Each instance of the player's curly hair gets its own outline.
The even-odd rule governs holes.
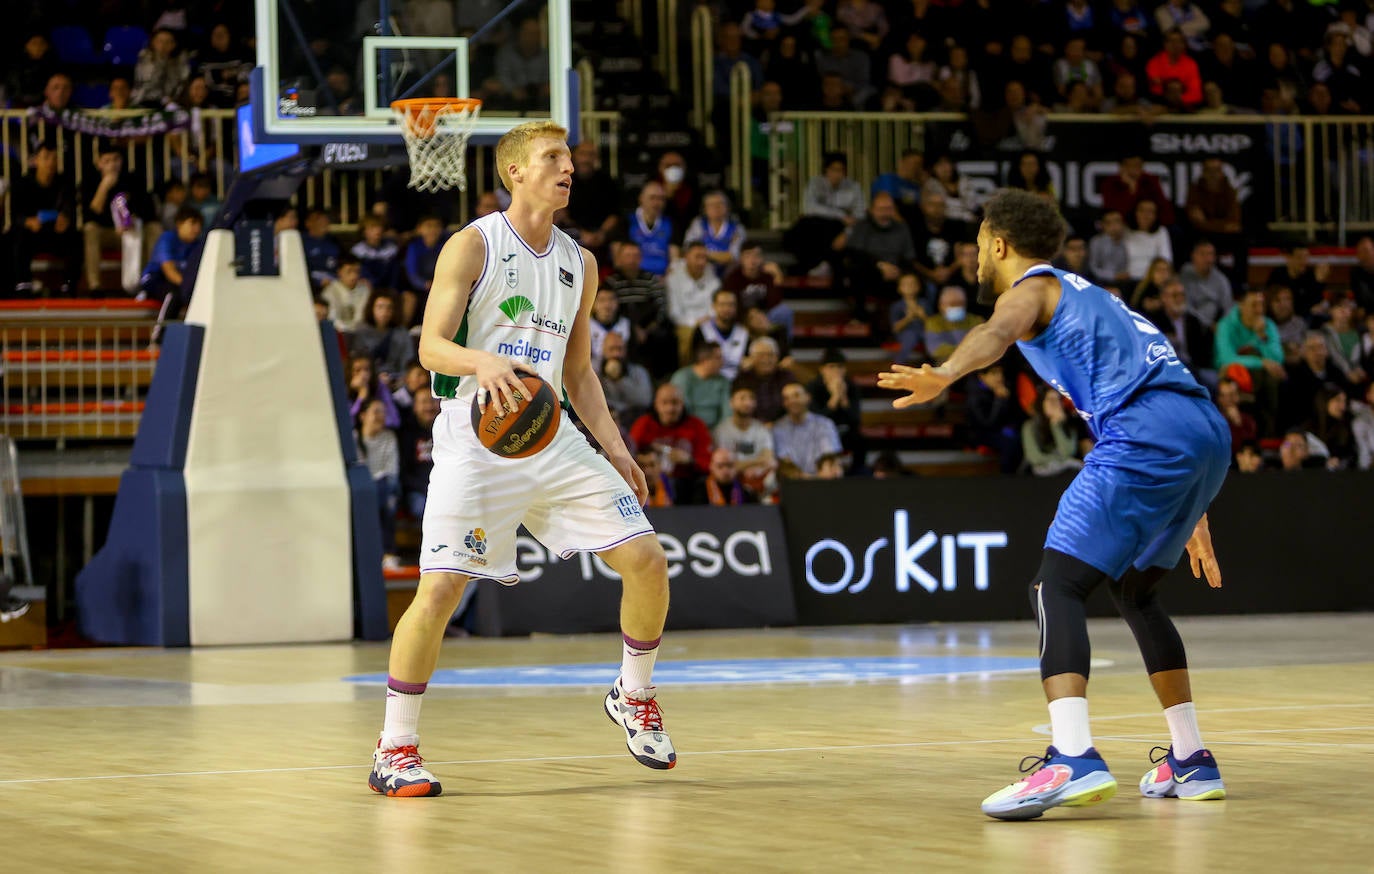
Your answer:
[[[983,211],[990,232],[1005,239],[1018,254],[1035,259],[1050,260],[1057,256],[1062,246],[1068,228],[1055,205],[1040,195],[1017,189],[1000,189],[984,204]]]

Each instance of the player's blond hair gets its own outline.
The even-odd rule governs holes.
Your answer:
[[[514,191],[508,168],[513,164],[521,167],[528,161],[530,144],[540,138],[556,138],[565,142],[568,136],[567,129],[552,121],[536,121],[522,124],[512,128],[500,138],[494,151],[499,177],[508,191]]]

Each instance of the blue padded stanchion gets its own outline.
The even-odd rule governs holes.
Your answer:
[[[166,327],[159,362],[151,384],[132,453],[130,468],[123,473],[104,546],[76,577],[76,596],[82,633],[101,642],[144,645],[184,646],[189,644],[186,490],[183,471],[205,328],[195,325],[171,324]]]

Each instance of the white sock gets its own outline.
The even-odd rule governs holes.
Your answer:
[[[661,637],[651,641],[638,641],[622,633],[623,643],[621,682],[625,691],[633,691],[651,686],[652,674]]]
[[[1079,756],[1093,746],[1089,722],[1088,703],[1086,697],[1066,697],[1049,702],[1048,707],[1051,719],[1052,735],[1052,743],[1060,753],[1069,756]]]
[[[1185,760],[1203,748],[1198,725],[1194,702],[1186,702],[1166,708],[1164,713],[1170,731],[1175,759]]]
[[[382,734],[382,744],[385,749],[416,743],[418,739],[418,722],[426,684],[416,684],[400,683],[389,678],[386,694],[386,705],[384,727]]]

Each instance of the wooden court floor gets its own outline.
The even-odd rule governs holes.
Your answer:
[[[9,872],[354,872],[999,872],[1374,872],[1374,819],[1365,790],[1374,778],[1374,615],[1181,619],[1192,662],[1204,740],[1217,754],[1231,794],[1224,803],[1142,799],[1134,789],[1151,747],[1168,739],[1128,634],[1119,622],[1093,622],[1095,671],[1090,690],[1095,738],[1123,788],[1116,798],[1095,808],[1053,811],[1037,822],[1003,823],[982,816],[978,801],[1013,777],[1020,757],[1044,752],[1047,720],[1035,673],[989,671],[855,682],[820,673],[813,682],[675,684],[660,687],[665,716],[681,758],[675,771],[653,772],[634,763],[601,707],[602,686],[433,688],[424,705],[422,748],[446,787],[440,798],[393,800],[371,794],[364,783],[382,712],[381,686],[341,678],[385,671],[385,644],[166,651],[134,649],[0,654],[0,871]],[[1033,657],[1036,633],[1030,623],[673,633],[660,660],[728,660],[737,680],[790,659]],[[610,663],[619,659],[617,638],[596,636],[450,641],[441,668]]]

